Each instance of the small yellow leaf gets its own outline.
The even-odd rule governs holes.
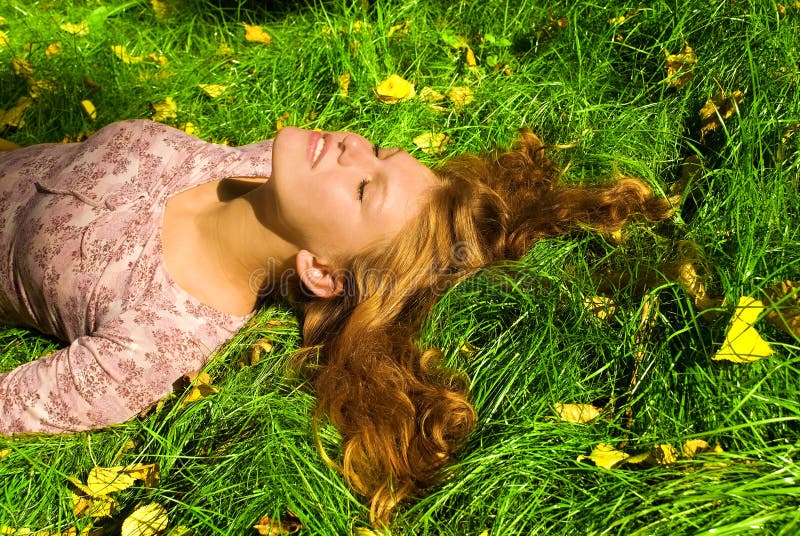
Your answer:
[[[347,97],[349,92],[349,85],[351,80],[351,76],[350,72],[346,72],[337,78],[337,84],[338,82],[340,96]]]
[[[760,335],[753,325],[763,311],[764,307],[761,301],[743,295],[739,300],[722,346],[712,360],[727,360],[738,363],[746,363],[755,361],[770,355],[774,352],[770,346]]]
[[[34,68],[32,63],[28,60],[24,58],[18,57],[14,57],[12,60],[12,67],[15,73],[27,81],[31,78]]]
[[[611,298],[603,296],[588,296],[583,301],[583,305],[586,310],[596,318],[600,320],[604,320],[612,316],[616,313],[616,304]]]
[[[722,121],[731,117],[735,112],[744,99],[743,91],[737,90],[728,95],[720,89],[711,99],[708,99],[699,112],[701,121],[700,132],[701,142],[707,133],[716,130],[722,125]]]
[[[169,119],[173,119],[177,117],[177,103],[170,97],[166,97],[163,102],[152,104],[155,113],[152,117],[153,121],[163,122]]]
[[[408,34],[408,25],[410,24],[410,20],[407,20],[402,23],[395,25],[391,26],[387,33],[387,37],[392,37],[396,32],[398,36]]]
[[[276,124],[276,131],[280,131],[284,126],[284,122],[290,119],[290,114],[289,112],[285,112],[277,119]]]
[[[177,13],[180,8],[174,0],[150,0],[153,11],[157,19],[163,20],[171,17]]]
[[[468,47],[467,45],[466,50],[465,58],[467,66],[471,68],[477,66],[477,64],[475,56],[473,52],[469,46]]]
[[[429,103],[433,103],[442,101],[445,97],[444,95],[434,90],[431,87],[427,86],[421,89],[419,94],[419,98],[422,102]]]
[[[87,21],[83,20],[78,23],[72,23],[68,22],[60,25],[60,29],[64,31],[73,35],[80,36],[86,36],[89,32],[89,27]]]
[[[216,84],[204,84],[202,83],[197,85],[203,90],[203,92],[207,95],[212,98],[217,98],[223,94],[227,87],[226,85]]]
[[[683,52],[676,54],[670,54],[668,50],[665,50],[666,59],[667,77],[665,81],[669,86],[676,87],[682,87],[692,78],[694,66],[698,60],[696,55],[691,47],[685,44]]]
[[[4,17],[0,16],[0,25],[5,25],[6,21]]]
[[[355,527],[353,530],[353,536],[382,536],[381,534],[370,529],[363,527]]]
[[[474,98],[472,90],[467,86],[458,86],[453,88],[448,92],[447,96],[453,103],[457,109],[462,108],[472,102]]]
[[[393,104],[403,100],[407,100],[415,95],[414,85],[396,74],[392,74],[374,88],[380,101],[389,104]]]
[[[87,516],[92,517],[111,517],[117,510],[119,506],[118,502],[114,499],[109,497],[98,497],[96,498],[84,495],[79,495],[71,491],[71,497],[73,504],[73,512],[76,516],[81,517]]]
[[[168,517],[166,509],[161,505],[157,503],[150,503],[137,509],[123,521],[120,536],[156,536],[166,529],[168,522]]]
[[[109,468],[95,467],[89,472],[86,485],[91,491],[91,496],[96,497],[127,489],[135,483],[135,479],[123,470],[123,467],[113,467]]]
[[[555,409],[556,413],[561,420],[579,423],[589,423],[600,415],[600,409],[590,404],[571,404],[555,403]]]
[[[25,123],[23,116],[26,109],[33,103],[33,98],[26,96],[22,96],[17,99],[16,104],[11,108],[5,111],[0,108],[0,128],[7,126],[17,128],[21,128]]]
[[[9,45],[9,41],[8,37],[6,33],[2,31],[0,31],[0,49],[1,49],[8,46]]]
[[[198,401],[211,395],[220,392],[217,388],[211,385],[213,379],[206,373],[204,372],[199,374],[193,382],[192,386],[183,398],[180,407],[184,407],[193,402]]]
[[[694,440],[686,440],[682,448],[685,457],[690,458],[694,458],[697,454],[709,452],[718,453],[723,452],[722,448],[718,443],[712,448],[706,441],[699,439]]]
[[[766,317],[767,321],[791,335],[800,336],[800,282],[787,281],[775,283],[766,288],[765,291],[769,299],[772,303],[770,310]]]
[[[167,62],[167,57],[162,55],[158,55],[158,54],[154,52],[147,55],[144,59],[150,60],[157,65],[162,68],[166,66]]]
[[[233,51],[230,46],[226,43],[225,44],[224,42],[219,45],[217,50],[215,54],[217,56],[227,56],[232,55]]]
[[[413,143],[424,152],[427,154],[440,154],[445,151],[447,144],[452,140],[443,133],[433,133],[429,132],[417,136],[413,139]]]
[[[139,63],[144,59],[142,56],[133,56],[129,55],[126,49],[123,45],[112,45],[111,47],[112,51],[116,57],[124,63],[128,64],[132,64]]]
[[[580,455],[577,459],[578,462],[588,459],[594,462],[596,466],[608,469],[612,469],[631,456],[605,443],[599,443],[593,450],[589,456]]]
[[[8,448],[0,450],[0,460],[1,460],[6,457],[12,452],[10,448]]]
[[[179,127],[182,131],[190,135],[194,135],[196,134],[198,130],[195,124],[191,122],[187,122],[185,123]]]
[[[46,57],[51,57],[60,54],[62,51],[62,47],[60,42],[56,42],[49,44],[45,51]]]
[[[250,25],[243,23],[246,31],[245,36],[246,41],[261,43],[266,44],[270,44],[272,39],[270,35],[264,31],[261,26],[254,25]]]
[[[261,536],[277,536],[291,534],[297,532],[303,527],[299,520],[293,515],[288,515],[282,519],[273,519],[267,516],[264,516],[253,526]]]
[[[121,469],[132,478],[143,482],[145,487],[152,488],[157,485],[159,478],[159,466],[157,463],[145,464],[140,463],[127,466]]]
[[[249,364],[253,365],[257,364],[260,360],[262,352],[265,353],[269,353],[273,348],[273,344],[271,340],[267,338],[262,338],[255,342],[250,351],[250,355]]]
[[[462,356],[469,359],[472,358],[479,349],[478,347],[472,344],[468,341],[464,341],[460,347],[459,350]]]
[[[192,529],[183,525],[179,525],[179,526],[172,529],[168,534],[168,536],[193,536],[194,532]]]
[[[96,120],[96,109],[93,103],[89,100],[84,99],[80,103],[83,110],[89,119],[93,121]]]

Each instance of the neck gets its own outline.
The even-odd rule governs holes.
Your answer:
[[[294,261],[298,248],[285,240],[276,232],[272,217],[274,202],[270,189],[262,185],[239,197],[212,205],[198,215],[196,220],[200,239],[211,265],[209,269],[218,278],[221,286],[234,289],[241,301],[255,304],[259,291],[281,283],[281,276],[294,267]]]

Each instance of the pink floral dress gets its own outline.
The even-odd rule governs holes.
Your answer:
[[[26,325],[69,342],[68,347],[0,375],[0,435],[21,432],[61,432],[88,429],[125,421],[170,392],[173,383],[185,373],[200,369],[218,346],[230,338],[251,317],[227,315],[206,305],[177,286],[165,269],[161,247],[161,230],[164,207],[169,197],[198,184],[228,177],[270,177],[272,141],[265,141],[237,148],[208,143],[161,124],[140,119],[111,124],[81,143],[40,145],[0,154],[0,324]]]

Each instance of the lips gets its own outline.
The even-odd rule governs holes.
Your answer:
[[[308,148],[308,158],[312,168],[315,167],[327,150],[327,136],[316,131],[311,133]]]

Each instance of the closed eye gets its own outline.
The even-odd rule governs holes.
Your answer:
[[[359,184],[357,189],[359,202],[363,201],[364,190],[366,186],[369,181],[366,179],[362,179]]]
[[[372,149],[373,147],[373,151],[376,157],[379,157],[381,148],[379,144],[373,144]]]

